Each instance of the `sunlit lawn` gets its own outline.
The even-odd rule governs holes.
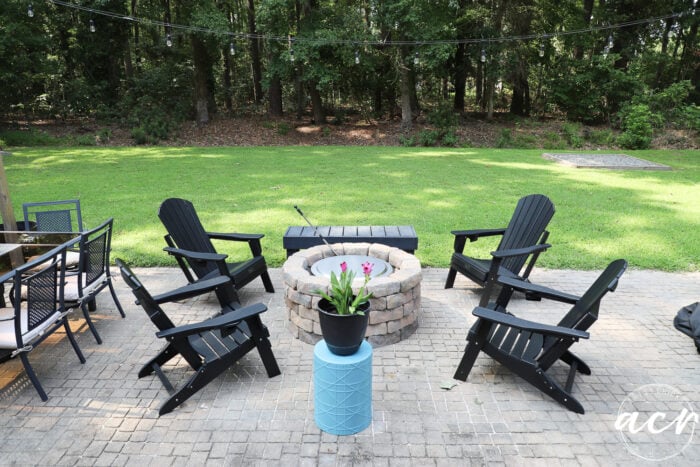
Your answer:
[[[420,239],[417,255],[424,266],[447,267],[452,249],[451,229],[505,227],[519,197],[540,192],[552,198],[557,210],[550,227],[552,248],[540,258],[540,267],[595,269],[620,256],[627,259],[632,267],[679,271],[700,270],[700,151],[648,151],[625,153],[674,167],[672,171],[576,169],[542,159],[542,150],[432,149],[385,147],[323,147],[199,148],[175,148],[153,147],[119,148],[17,149],[4,159],[12,203],[19,220],[22,202],[80,198],[86,226],[95,226],[110,215],[116,218],[112,257],[121,257],[138,266],[175,264],[162,250],[164,230],[157,216],[158,205],[169,196],[191,199],[208,231],[264,232],[263,247],[267,261],[279,267],[286,257],[281,238],[287,226],[305,223],[292,208],[297,203],[314,223],[329,225],[414,225]],[[496,239],[484,239],[466,246],[470,255],[486,255],[496,247]],[[221,252],[239,253],[218,243]]]

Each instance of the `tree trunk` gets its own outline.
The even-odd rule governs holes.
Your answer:
[[[453,106],[454,110],[463,113],[465,109],[465,99],[467,75],[466,56],[466,45],[459,43],[456,48],[454,62],[455,66],[454,71],[454,81],[455,93]]]
[[[582,15],[585,25],[590,25],[592,17],[592,13],[594,5],[594,0],[584,0],[583,2]],[[577,60],[581,60],[584,54],[584,50],[582,46],[579,45],[574,48],[574,58]]]
[[[223,76],[224,98],[224,103],[226,110],[230,113],[233,109],[232,87],[231,72],[231,58],[227,48],[225,48],[223,52],[224,64]]]
[[[401,130],[405,133],[409,132],[412,128],[412,120],[413,120],[411,96],[412,92],[411,87],[411,71],[405,63],[404,60],[406,53],[402,46],[399,53],[398,62],[400,86],[401,98]]]
[[[485,102],[483,90],[484,80],[484,72],[483,74],[484,66],[479,60],[478,63],[475,78],[475,93],[476,103],[483,111]]]
[[[317,125],[321,125],[326,123],[325,113],[323,107],[321,95],[314,81],[309,84],[309,93],[311,98],[313,117],[314,123]]]
[[[201,39],[192,34],[191,39],[193,50],[194,76],[194,103],[196,115],[196,122],[200,124],[208,123],[210,119],[209,114],[210,97],[214,94],[209,90],[211,67],[211,61],[205,44]]]
[[[271,78],[270,83],[268,90],[268,103],[269,105],[268,112],[270,116],[279,117],[283,116],[282,87],[280,78],[275,76]]]
[[[255,9],[254,0],[248,0],[248,31],[251,35],[250,44],[251,64],[253,77],[254,101],[257,105],[262,102],[262,71],[259,40],[255,36],[257,35],[256,28]]]

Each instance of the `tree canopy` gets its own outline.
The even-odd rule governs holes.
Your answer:
[[[155,140],[166,137],[175,125],[188,118],[204,124],[217,112],[236,114],[263,109],[273,115],[309,113],[317,124],[352,110],[368,118],[400,117],[407,129],[418,112],[481,112],[488,117],[499,111],[523,116],[559,114],[576,121],[626,124],[647,114],[698,130],[700,93],[700,66],[697,31],[700,18],[693,0],[434,0],[37,0],[4,0],[0,8],[0,112],[5,118],[88,117],[119,120]]]

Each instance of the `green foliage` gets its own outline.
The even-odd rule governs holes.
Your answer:
[[[454,147],[458,146],[459,142],[459,139],[453,130],[448,130],[442,137],[442,144],[443,146]]]
[[[608,128],[605,129],[597,130],[592,130],[588,132],[584,135],[586,140],[592,143],[607,147],[615,143],[615,136],[612,130]]]
[[[455,113],[451,106],[443,105],[432,111],[427,114],[426,118],[429,123],[439,129],[444,130],[452,129],[458,125],[459,121],[459,115]]]
[[[366,287],[369,280],[372,267],[371,263],[364,263],[362,266],[365,272],[363,284],[355,295],[353,291],[353,281],[355,277],[355,272],[349,269],[341,270],[339,278],[334,271],[331,271],[329,294],[320,289],[313,291],[328,301],[335,309],[338,315],[342,315],[355,314],[364,315],[364,311],[357,309],[372,298],[372,293],[365,293]],[[342,262],[341,268],[345,267],[346,263]]]
[[[400,135],[399,138],[399,143],[404,147],[410,147],[414,146],[416,141],[415,137],[411,136]]]
[[[283,136],[288,134],[291,130],[292,129],[290,125],[284,122],[280,122],[277,126],[277,132],[278,134]]]
[[[511,148],[515,146],[515,143],[511,129],[502,129],[499,135],[495,144],[496,148]]]
[[[92,135],[81,135],[74,138],[74,144],[78,145],[79,146],[97,146],[96,137]]]
[[[123,112],[127,114],[126,121],[132,128],[137,129],[135,140],[144,142],[141,132],[145,133],[147,142],[156,142],[160,140],[168,139],[172,131],[176,129],[191,110],[191,96],[189,87],[183,85],[190,80],[189,70],[176,66],[166,66],[145,71],[139,77],[134,79],[131,87],[121,105]]]
[[[579,123],[571,122],[567,122],[562,125],[562,132],[567,143],[570,147],[575,148],[579,148],[583,146],[584,140],[581,134],[581,126]]]
[[[152,141],[145,130],[141,127],[131,129],[131,136],[134,140],[136,144],[141,145],[148,144]]]
[[[27,130],[9,130],[1,132],[0,136],[6,142],[7,146],[20,147],[53,146],[64,145],[66,140],[53,137],[46,132],[31,128]]]
[[[646,104],[638,104],[627,106],[621,113],[621,127],[623,132],[617,139],[618,144],[622,147],[628,149],[645,149],[649,148],[653,135],[653,127],[662,121],[661,116],[654,114]]]
[[[543,147],[549,149],[565,149],[567,144],[558,132],[549,131],[544,133],[544,138]]]
[[[436,146],[440,140],[442,134],[442,130],[437,130],[425,129],[420,131],[417,135],[417,140],[419,145],[427,147]]]

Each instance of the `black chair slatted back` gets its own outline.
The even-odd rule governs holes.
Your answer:
[[[548,197],[540,194],[532,194],[520,199],[497,249],[499,250],[524,248],[538,243],[555,212],[554,205]],[[501,266],[510,271],[517,273],[521,270],[527,260],[527,256],[517,256],[504,259]]]
[[[191,202],[183,199],[175,198],[169,198],[162,203],[159,209],[158,215],[168,232],[173,244],[178,248],[186,250],[208,253],[217,253],[204,228]],[[211,263],[200,263],[192,261],[187,262],[198,277],[204,277],[217,267]]]

